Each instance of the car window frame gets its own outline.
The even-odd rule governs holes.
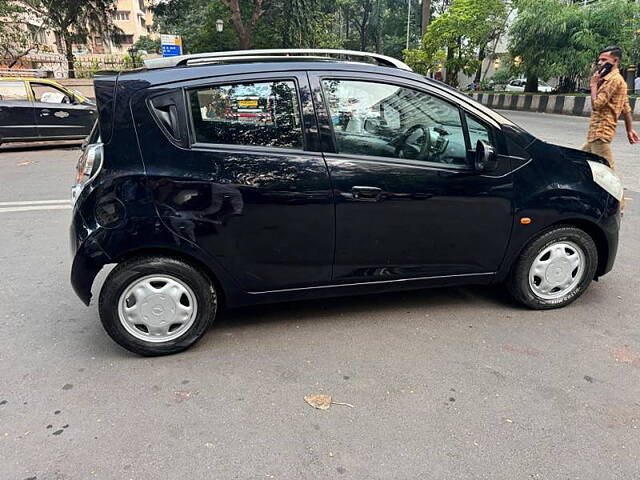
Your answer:
[[[28,87],[28,81],[20,79],[3,79],[5,80],[0,80],[0,84],[4,84],[11,83],[15,84],[17,83],[21,83],[25,89],[26,99],[24,100],[8,100],[4,99],[0,100],[0,101],[11,102],[28,102],[33,103],[33,96],[32,98],[30,87]]]
[[[436,93],[429,89],[425,88],[420,88],[410,84],[395,81],[387,77],[368,76],[363,78],[362,76],[349,75],[350,72],[344,72],[348,75],[336,75],[331,73],[326,74],[322,73],[314,76],[318,81],[323,104],[323,108],[327,116],[326,122],[331,134],[333,152],[324,151],[325,154],[334,155],[356,159],[373,160],[386,163],[390,162],[435,168],[443,168],[448,170],[463,171],[473,171],[473,166],[469,157],[469,152],[471,151],[466,121],[464,117],[465,111],[461,105]],[[328,107],[328,103],[322,87],[322,81],[333,79],[351,81],[377,83],[385,83],[396,87],[412,89],[426,95],[429,95],[448,104],[457,110],[463,134],[467,156],[465,160],[465,165],[453,165],[440,162],[435,162],[395,157],[391,157],[371,155],[344,153],[339,152],[333,124],[328,120],[330,111]]]
[[[301,88],[299,80],[295,73],[291,74],[278,75],[279,72],[269,72],[266,77],[265,74],[225,76],[204,82],[193,83],[182,87],[183,93],[184,106],[187,117],[188,143],[186,147],[194,151],[201,150],[226,150],[237,151],[256,150],[266,152],[291,153],[298,153],[308,152],[307,126],[305,122],[303,105],[301,95]],[[293,148],[245,144],[229,144],[197,141],[192,106],[190,98],[190,92],[219,86],[248,83],[269,83],[279,81],[290,81],[294,83],[298,105],[298,109],[302,142],[301,148]]]
[[[73,100],[74,96],[67,91],[61,86],[55,85],[51,83],[45,82],[32,81],[28,81],[29,90],[32,96],[34,103],[43,103],[53,105],[62,105],[67,106],[74,105]],[[33,84],[49,87],[59,91],[65,95],[69,99],[69,103],[63,103],[43,102],[37,99],[35,92],[33,89]]]

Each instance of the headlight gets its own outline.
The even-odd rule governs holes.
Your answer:
[[[623,190],[622,182],[616,173],[609,167],[600,163],[592,161],[587,161],[591,169],[594,182],[619,201],[622,201],[624,191]]]

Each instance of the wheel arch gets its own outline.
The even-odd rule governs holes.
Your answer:
[[[502,280],[508,277],[520,257],[529,244],[538,237],[555,228],[565,226],[577,228],[583,231],[589,235],[595,243],[598,254],[598,264],[596,269],[595,280],[600,276],[604,275],[610,253],[607,238],[602,228],[592,221],[581,218],[567,218],[555,222],[536,232],[527,238],[511,257],[509,263],[506,265],[500,278]]]
[[[202,259],[181,250],[164,247],[142,247],[129,250],[120,254],[112,259],[112,263],[118,264],[135,258],[157,256],[161,256],[174,258],[190,265],[204,272],[214,285],[218,297],[217,299],[219,307],[227,306],[230,293],[229,286],[220,280],[218,273],[206,262]]]

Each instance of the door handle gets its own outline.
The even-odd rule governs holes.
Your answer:
[[[382,198],[382,189],[377,187],[367,186],[352,186],[352,196],[354,200],[374,202],[380,201]]]

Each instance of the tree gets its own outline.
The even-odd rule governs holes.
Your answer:
[[[8,69],[12,68],[23,58],[34,51],[38,50],[39,46],[36,40],[36,33],[31,26],[25,21],[30,12],[23,6],[17,3],[4,0],[0,2],[0,59],[6,61]]]
[[[515,69],[527,77],[525,92],[537,92],[538,78],[561,77],[560,88],[564,91],[573,91],[579,79],[588,75],[598,53],[603,48],[610,45],[619,45],[630,59],[639,53],[638,37],[634,35],[634,25],[640,15],[640,5],[624,0],[602,0],[585,6],[564,3],[560,0],[520,0],[518,16],[511,29],[509,51],[513,58],[520,57],[521,65]]]
[[[75,78],[73,43],[85,43],[90,36],[99,35],[104,38],[109,38],[118,44],[122,31],[113,24],[113,20],[116,9],[116,0],[25,0],[24,2],[36,12],[44,20],[46,25],[57,34],[64,46],[70,78]]]
[[[253,33],[260,18],[265,12],[263,8],[264,0],[253,0],[251,6],[251,15],[247,22],[243,19],[242,10],[240,4],[240,0],[220,0],[221,3],[229,9],[231,17],[231,21],[237,33],[241,49],[251,49],[253,38]]]
[[[468,74],[477,73],[487,53],[488,47],[493,39],[502,33],[508,13],[507,6],[503,0],[454,0],[448,9],[428,26],[422,42],[423,55],[406,54],[405,58],[414,59],[418,58],[428,69],[434,69],[438,64],[443,63],[446,69],[446,82],[457,87],[457,78],[460,71]]]
[[[138,50],[143,50],[149,53],[161,53],[161,44],[160,39],[155,39],[148,36],[142,36],[135,42],[134,47]]]

